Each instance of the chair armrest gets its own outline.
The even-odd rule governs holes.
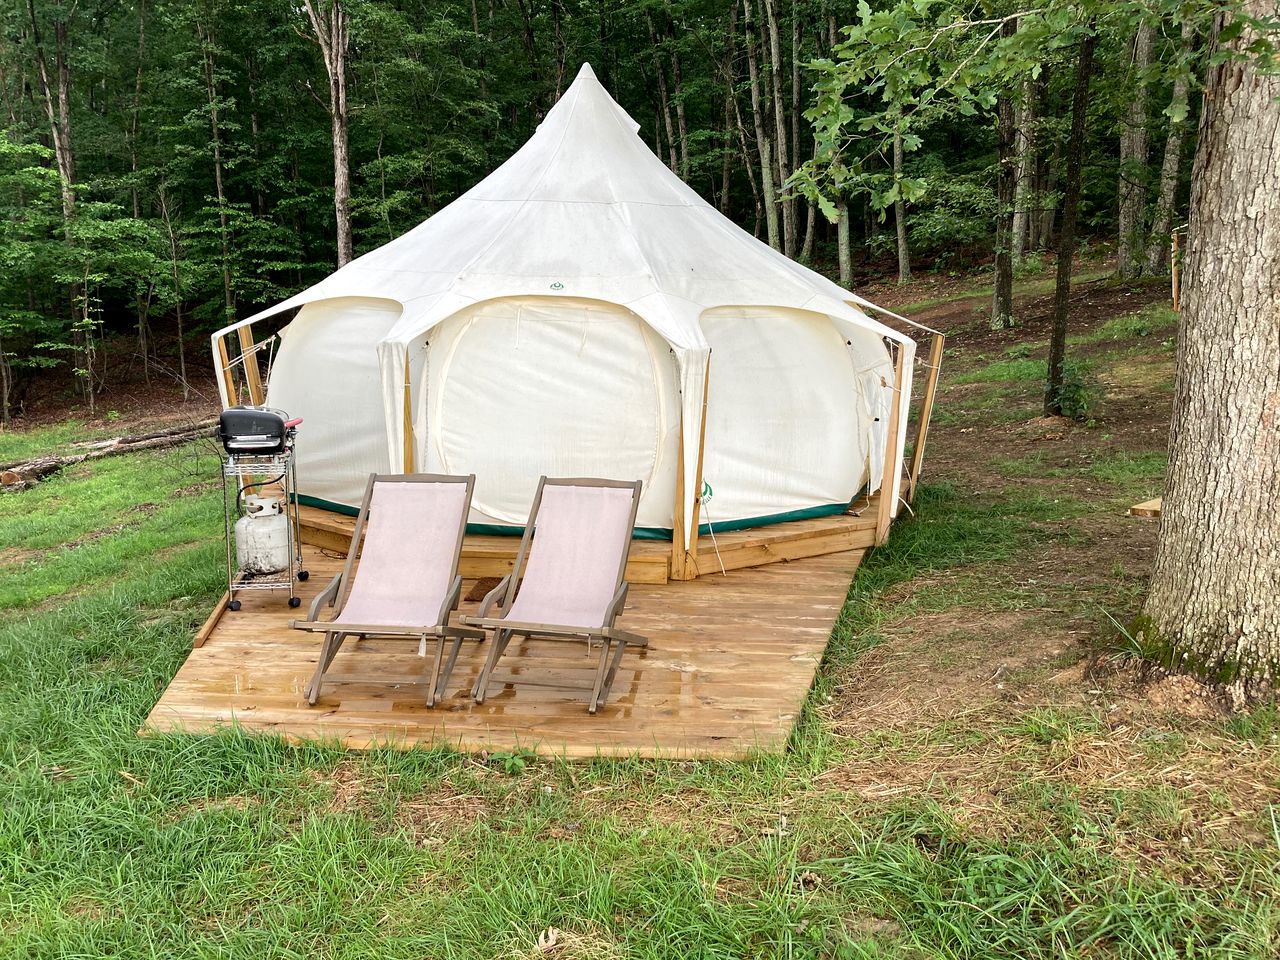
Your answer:
[[[497,585],[484,596],[479,610],[477,616],[481,618],[489,617],[492,609],[495,604],[499,602],[501,596],[507,590],[511,580],[510,574],[501,579]]]
[[[343,577],[343,573],[339,573],[314,599],[309,609],[307,621],[317,621],[321,607],[326,604],[331,606],[335,603]]]
[[[457,609],[460,601],[462,582],[462,578],[459,574],[454,579],[449,591],[443,599],[437,620],[438,624],[442,625],[447,624],[450,613]]]
[[[606,618],[604,626],[611,626],[624,609],[627,595],[629,590],[629,584],[624,581],[619,587],[606,611]]]

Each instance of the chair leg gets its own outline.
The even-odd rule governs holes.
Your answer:
[[[437,657],[437,665],[435,673],[439,676],[433,676],[433,696],[428,705],[433,707],[434,701],[443,697],[461,648],[464,637],[457,636],[453,638],[453,643],[447,660],[441,669],[439,662]],[[444,641],[443,637],[440,642],[443,649]]]
[[[621,660],[626,648],[626,641],[609,637],[603,641],[596,679],[588,709],[590,714],[595,714],[607,700]]]
[[[497,629],[494,633],[493,640],[485,664],[472,690],[473,698],[477,704],[482,704],[485,700],[488,684],[492,670],[504,652],[511,635],[509,630]]]
[[[325,635],[315,673],[304,692],[309,705],[315,705],[320,694],[324,675],[347,635],[341,632],[329,632]]]

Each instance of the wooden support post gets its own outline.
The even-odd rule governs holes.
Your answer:
[[[700,523],[701,493],[705,444],[707,405],[709,390],[709,360],[704,376],[704,388],[700,414],[699,441],[696,463],[694,500],[692,514],[692,541],[688,549],[685,545],[686,531],[684,523],[684,497],[687,492],[684,483],[684,451],[683,412],[682,408],[680,442],[678,449],[676,497],[674,505],[672,563],[671,578],[677,580],[697,579],[698,531]]]
[[[403,469],[405,474],[412,474],[414,470],[414,454],[413,421],[411,402],[411,381],[409,356],[407,349],[404,364],[403,405]]]
[[[251,324],[244,324],[237,329],[238,338],[241,351],[241,360],[245,376],[245,380],[251,403],[255,405],[260,405],[264,403],[265,397],[261,376],[257,360],[257,354],[254,348],[255,344]]]
[[[940,333],[932,335],[928,361],[929,368],[924,388],[906,498],[906,503],[912,503],[922,468],[924,450],[932,414],[942,359],[945,336]]]
[[[891,411],[887,434],[882,478],[880,488],[875,541],[877,545],[884,543],[887,538],[895,504],[893,488],[899,467],[897,460],[902,388],[903,388],[905,351],[901,345],[896,345],[895,371]]]
[[[224,336],[218,336],[217,341],[217,350],[220,369],[219,373],[222,379],[226,392],[228,406],[233,406],[239,403],[229,357]]]

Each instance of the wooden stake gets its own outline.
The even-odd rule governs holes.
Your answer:
[[[924,449],[930,424],[942,359],[945,336],[939,333],[932,336],[928,360],[929,368],[923,393],[916,440],[914,447],[906,501],[912,503],[922,468]]]
[[[404,368],[403,403],[403,465],[404,473],[411,475],[414,471],[413,422],[411,404],[410,360],[406,349]]]
[[[246,383],[251,403],[255,405],[263,405],[265,397],[256,353],[254,349],[255,343],[250,323],[239,327],[237,331],[241,352],[241,360],[245,375]]]
[[[897,351],[891,413],[887,433],[882,480],[879,492],[880,499],[877,517],[876,538],[876,545],[884,543],[887,538],[892,517],[895,499],[893,489],[898,467],[897,459],[898,439],[902,390],[903,384],[905,351],[900,345],[896,345]]]
[[[709,390],[709,358],[704,377],[704,393],[701,408],[699,442],[695,474],[695,497],[693,506],[692,525],[694,533],[691,544],[691,549],[686,552],[684,569],[689,579],[694,579],[699,575],[697,562],[698,554],[701,501],[701,491],[703,484],[703,471],[707,409]]]

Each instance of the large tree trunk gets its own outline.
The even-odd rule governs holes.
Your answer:
[[[1280,139],[1280,78],[1229,60],[1208,70],[1193,179],[1183,312],[1179,339],[1168,473],[1150,595],[1145,606],[1147,642],[1168,655],[1170,665],[1187,668],[1228,683],[1238,698],[1274,691],[1280,675],[1280,405]],[[1259,18],[1275,14],[1274,2],[1247,0],[1245,12]],[[1255,38],[1248,28],[1229,45],[1242,52]]]
[[[340,268],[353,258],[353,250],[348,135],[347,69],[346,60],[349,47],[349,17],[340,0],[329,0],[328,10],[319,11],[311,0],[304,0],[304,5],[313,29],[314,37],[321,51],[329,82],[329,105],[334,172],[334,195],[337,242],[337,263]]]
[[[1147,253],[1147,271],[1153,274],[1163,273],[1169,264],[1169,245],[1167,240],[1171,232],[1182,158],[1182,152],[1187,127],[1185,115],[1189,102],[1190,75],[1181,72],[1174,81],[1170,109],[1172,113],[1163,157],[1159,190]],[[1194,22],[1188,18],[1182,25],[1182,41],[1184,52],[1189,52],[1195,40]]]
[[[1017,170],[1015,165],[1016,155],[1016,130],[1013,95],[1007,90],[997,98],[997,203],[995,241],[994,288],[990,325],[993,330],[1004,329],[1013,323],[1013,271],[1012,240]],[[1017,33],[1017,20],[1006,20],[1001,27],[1002,37],[1010,37]]]
[[[893,205],[894,211],[898,265],[898,283],[903,284],[911,281],[911,272],[907,230],[905,219],[905,202],[901,195],[901,181],[903,169],[903,138],[900,128],[894,132],[893,145],[893,172],[895,180],[899,187],[899,191]]]
[[[1094,30],[1097,24],[1091,24],[1089,30],[1081,40],[1072,101],[1071,125],[1067,153],[1067,178],[1059,240],[1056,274],[1054,312],[1048,362],[1048,372],[1044,397],[1044,411],[1046,415],[1062,415],[1061,388],[1063,384],[1068,312],[1073,260],[1076,248],[1076,230],[1081,189],[1088,104],[1093,67]]]
[[[751,0],[744,0],[745,30],[749,79],[754,127],[760,161],[762,197],[769,245],[781,250],[778,217],[778,207],[773,178],[774,174],[769,137],[765,129],[755,37],[757,26],[754,21]]]
[[[1120,156],[1118,200],[1117,276],[1131,278],[1140,274],[1143,266],[1144,228],[1147,165],[1149,157],[1148,110],[1148,89],[1143,75],[1150,66],[1155,36],[1154,26],[1143,21],[1133,41],[1133,84],[1120,138]]]

